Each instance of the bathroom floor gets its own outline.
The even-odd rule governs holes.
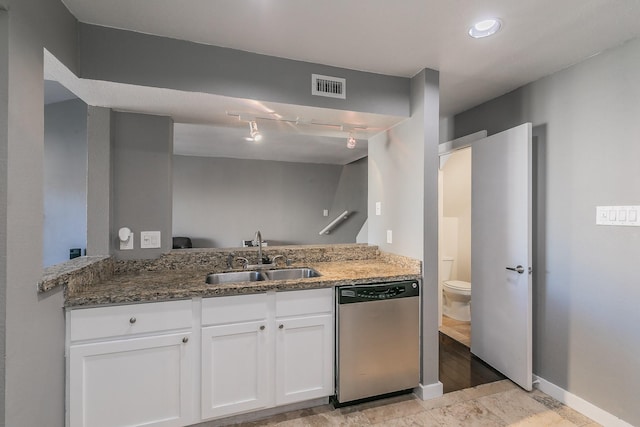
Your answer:
[[[471,340],[471,326],[470,322],[466,321],[460,321],[450,318],[444,314],[442,317],[442,326],[440,327],[440,331],[448,336],[461,343],[470,348]]]

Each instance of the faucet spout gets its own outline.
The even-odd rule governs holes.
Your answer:
[[[262,243],[262,238],[261,233],[258,229],[254,237],[254,245],[256,245],[257,243],[258,249],[258,264],[263,264]]]

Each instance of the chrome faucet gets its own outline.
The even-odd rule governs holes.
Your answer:
[[[271,260],[271,262],[273,265],[273,266],[277,267],[277,260],[281,258],[286,265],[287,261],[284,256],[285,255],[280,254],[279,255],[275,255]]]
[[[259,229],[255,234],[253,244],[258,246],[258,263],[259,265],[263,264],[262,242],[262,240],[261,231],[260,233]]]

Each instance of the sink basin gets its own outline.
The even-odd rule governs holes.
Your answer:
[[[241,271],[239,272],[213,273],[207,275],[205,280],[207,284],[220,284],[236,282],[247,282],[260,281],[265,280],[264,276],[260,272],[256,271]]]
[[[262,273],[266,275],[268,279],[273,280],[283,280],[298,279],[315,277],[319,277],[320,275],[316,270],[309,268],[292,268],[288,269],[283,269],[267,270]]]

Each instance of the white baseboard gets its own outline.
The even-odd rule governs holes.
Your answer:
[[[540,377],[534,375],[534,380],[538,380],[538,389],[571,408],[581,413],[606,427],[633,427],[632,425],[624,421],[612,414],[569,392],[554,384]]]
[[[436,383],[425,385],[419,384],[413,391],[416,396],[422,400],[427,400],[443,396],[443,385],[440,381]]]

